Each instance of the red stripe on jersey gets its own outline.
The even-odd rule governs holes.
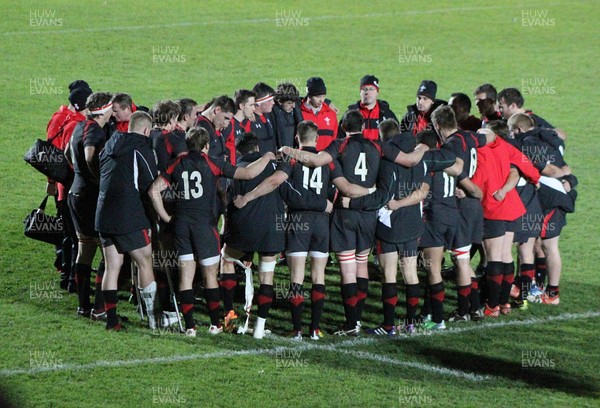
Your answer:
[[[339,150],[338,150],[340,154],[344,152],[347,147],[348,143],[349,143],[350,137],[348,136],[344,139],[343,143],[340,144]]]
[[[246,133],[251,131],[251,124],[250,120],[246,119],[243,119],[242,122],[239,122],[240,126]]]
[[[210,169],[214,176],[222,176],[222,174],[223,174],[218,166],[204,153],[202,153],[202,157],[204,157]]]
[[[373,140],[369,140],[375,147],[378,151],[381,157],[383,155],[382,153],[382,149],[380,145],[378,144],[380,143],[378,143]]]
[[[457,131],[454,135],[458,137],[461,141],[462,143],[463,151],[466,151],[467,149],[467,145],[465,140],[465,136],[462,134],[458,132]]]
[[[556,210],[557,209],[553,209],[546,217],[544,217],[541,234],[539,236],[543,238],[546,237],[548,229],[548,225],[551,218]]]
[[[169,138],[168,135],[169,132],[164,133],[164,130],[163,133],[163,137],[165,144],[166,150],[170,157],[172,156],[174,149],[174,147]]]
[[[93,120],[87,120],[85,123],[84,128],[82,134],[82,142],[85,142],[87,136],[86,134],[90,126],[91,126],[95,123],[97,123]]]
[[[475,145],[477,148],[481,147],[483,147],[479,145],[478,140],[473,134],[470,134],[470,136],[473,140]]]
[[[182,153],[184,154],[180,154],[170,166],[166,169],[166,173],[170,175],[172,174],[174,170],[181,161],[182,158],[188,155],[188,153]]]

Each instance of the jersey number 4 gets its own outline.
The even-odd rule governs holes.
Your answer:
[[[191,174],[187,171],[183,171],[182,175],[184,186],[184,198],[189,201],[190,196],[195,199],[200,198],[203,194],[203,188],[201,183],[202,179],[200,171],[193,171]]]
[[[314,189],[316,194],[320,194],[323,185],[322,180],[322,168],[318,167],[313,169],[312,176],[310,174],[310,168],[303,166],[303,187],[306,189],[310,188]]]
[[[366,154],[365,152],[361,152],[356,163],[354,171],[354,175],[360,176],[362,182],[366,181],[366,179],[368,171],[366,161]]]

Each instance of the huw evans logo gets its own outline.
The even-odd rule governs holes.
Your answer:
[[[522,27],[543,27],[547,28],[551,27],[555,27],[556,23],[555,18],[549,17],[548,10],[522,10],[521,17],[521,23]]]
[[[307,27],[309,24],[309,19],[305,17],[302,17],[302,10],[277,10],[276,13],[275,25],[278,27]]]
[[[56,79],[48,77],[43,77],[41,78],[30,78],[29,83],[30,91],[30,95],[60,95],[64,92],[62,88],[56,85]]]
[[[179,46],[152,46],[152,63],[186,63],[187,59],[186,55],[180,52]]]
[[[63,18],[56,18],[56,10],[30,10],[29,15],[29,23],[30,27],[63,27]]]

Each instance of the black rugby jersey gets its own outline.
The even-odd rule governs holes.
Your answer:
[[[98,157],[106,141],[106,136],[104,131],[95,120],[89,119],[76,124],[71,140],[71,149],[73,161],[74,177],[70,192],[78,195],[87,193],[92,194],[97,194],[99,181],[95,175],[91,173],[85,158],[84,147],[94,147],[96,160],[93,161],[98,165]]]
[[[213,213],[217,188],[218,178],[222,176],[232,178],[236,172],[236,167],[227,162],[219,160],[213,160],[204,153],[193,151],[180,156],[170,165],[162,176],[173,190],[175,218],[192,223],[199,221],[214,220]]]

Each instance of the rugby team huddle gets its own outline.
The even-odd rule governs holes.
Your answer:
[[[368,74],[359,81],[360,99],[343,113],[328,100],[325,82],[319,77],[308,78],[304,97],[292,83],[281,83],[274,89],[262,81],[250,89],[237,89],[233,98],[223,95],[201,104],[189,98],[159,101],[150,109],[135,105],[129,94],[93,92],[83,79],[70,84],[69,106],[61,106],[47,125],[48,138],[65,153],[73,169],[73,181],[65,185],[49,180],[47,192],[57,196],[57,206],[67,226],[58,264],[64,288],[78,293],[78,315],[106,322],[106,329],[122,329],[116,306],[119,278],[126,254],[136,265],[135,282],[150,328],[168,327],[183,316],[185,336],[196,336],[194,277],[199,270],[210,321],[209,334],[231,331],[238,325],[234,294],[240,277],[235,265],[248,269],[257,253],[259,282],[252,333],[258,340],[270,332],[264,327],[274,298],[274,270],[282,256],[291,271],[288,296],[294,339],[322,339],[321,321],[326,297],[325,270],[333,252],[339,268],[345,323],[334,335],[410,335],[418,329],[444,330],[446,323],[496,318],[531,302],[558,305],[561,262],[558,241],[568,213],[574,211],[577,180],[563,158],[566,134],[524,107],[524,98],[516,87],[497,92],[492,84],[482,84],[473,91],[480,117],[470,116],[471,100],[465,93],[453,93],[448,102],[437,98],[437,83],[425,79],[417,89],[416,100],[399,121],[387,102],[379,99],[379,79]],[[383,318],[374,328],[363,328],[361,322],[369,285],[368,259],[372,251],[381,271]],[[442,270],[445,250],[450,251],[456,277],[457,309],[445,318]],[[405,314],[397,319],[398,270],[405,284]],[[103,257],[96,271],[94,300],[91,296],[92,261],[100,245]],[[303,306],[310,296],[311,314],[308,333],[303,330]],[[310,295],[304,289],[306,258],[310,258]],[[428,271],[423,294],[417,272],[419,265]],[[170,298],[173,277],[177,282],[177,300]],[[479,251],[480,264],[474,271],[470,260]],[[157,254],[174,262],[156,262]],[[515,268],[513,245],[518,255]]]

